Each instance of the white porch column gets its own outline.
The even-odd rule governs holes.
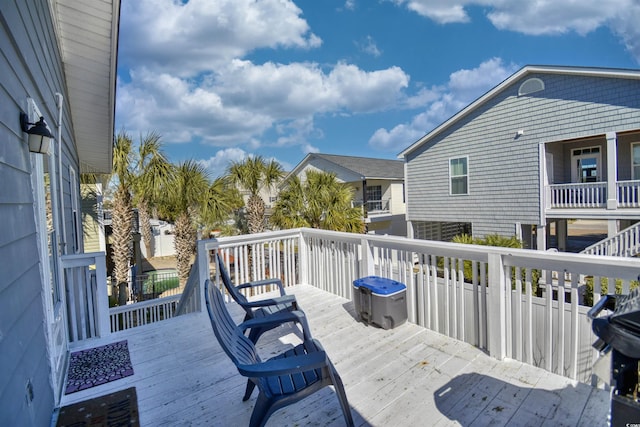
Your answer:
[[[544,225],[537,225],[536,230],[536,249],[539,250],[545,251],[546,249],[547,235],[548,226]]]
[[[617,209],[617,137],[615,132],[606,132],[607,148],[607,209],[612,210]]]
[[[623,227],[619,227],[618,225],[618,221],[615,219],[610,219],[607,221],[608,231],[607,237],[612,237],[616,235]]]

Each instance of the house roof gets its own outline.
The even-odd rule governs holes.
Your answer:
[[[306,164],[310,162],[315,158],[322,159],[350,172],[361,176],[361,179],[396,179],[400,180],[404,179],[404,163],[398,160],[378,159],[374,158],[347,156],[326,154],[314,153],[310,153],[294,168],[290,175],[295,174]]]
[[[111,172],[114,135],[116,70],[120,4],[120,0],[55,0],[52,12],[53,18],[56,23],[56,32],[60,45],[67,90],[66,95],[71,114],[73,132],[80,160],[81,172],[106,173]]]
[[[398,158],[404,158],[475,110],[504,90],[516,81],[530,74],[555,74],[571,76],[581,76],[613,78],[634,79],[640,79],[640,70],[618,69],[586,67],[554,66],[546,66],[530,65],[522,68],[489,91],[464,108],[398,154]]]

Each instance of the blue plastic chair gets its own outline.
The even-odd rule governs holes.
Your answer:
[[[245,311],[245,321],[254,318],[262,318],[276,313],[288,311],[300,310],[294,295],[286,295],[281,280],[276,278],[254,281],[235,286],[231,280],[222,258],[219,254],[216,254],[218,270],[222,281],[227,291],[231,296]],[[278,297],[249,301],[241,291],[247,289],[264,286],[269,284],[278,286],[280,293]],[[278,325],[269,327],[267,326],[260,327],[256,326],[250,330],[249,337],[253,343],[257,342],[260,335],[268,330],[278,326]]]
[[[297,311],[286,311],[262,318],[249,320],[239,325],[235,324],[228,311],[222,293],[208,279],[205,283],[205,296],[207,308],[212,327],[220,345],[235,365],[241,375],[247,377],[248,381],[243,401],[248,400],[256,386],[259,394],[250,421],[250,426],[264,426],[270,416],[279,409],[297,402],[329,385],[333,385],[341,406],[347,426],[354,426],[354,423],[342,381],[326,353],[320,343],[311,337],[305,315]],[[287,322],[297,322],[303,327],[303,342],[295,347],[265,361],[261,360],[252,341],[244,335],[245,328],[253,328],[259,325],[269,326],[282,324]]]

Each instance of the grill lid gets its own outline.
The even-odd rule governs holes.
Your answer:
[[[627,295],[607,295],[603,298],[589,311],[588,316],[592,321],[592,330],[605,344],[613,348],[628,357],[640,359],[640,288],[636,288]],[[614,312],[607,316],[597,317],[604,308]]]

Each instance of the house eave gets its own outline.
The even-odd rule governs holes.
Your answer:
[[[72,134],[75,141],[80,162],[81,172],[96,173],[110,173],[112,164],[115,115],[115,101],[120,0],[90,0],[79,2],[72,0],[57,0],[54,9],[57,33],[60,45],[65,78],[67,103],[70,109]]]

